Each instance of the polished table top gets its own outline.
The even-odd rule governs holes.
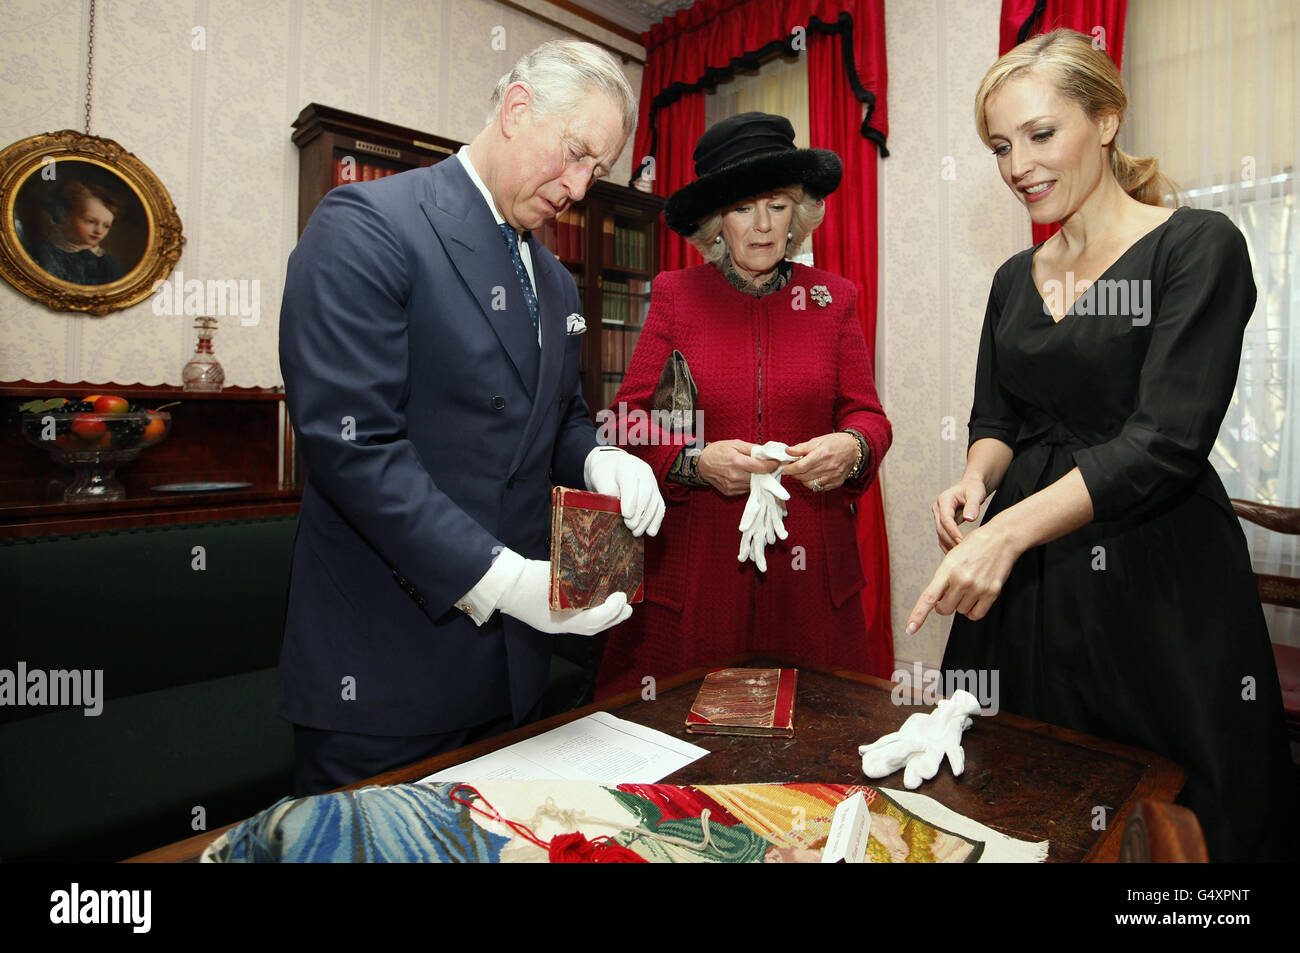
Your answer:
[[[978,718],[962,738],[967,762],[962,776],[954,778],[946,758],[935,778],[916,789],[955,811],[1010,836],[1027,841],[1048,840],[1050,861],[1114,861],[1118,855],[1124,821],[1139,797],[1171,802],[1185,783],[1184,770],[1158,755],[1001,712]],[[697,669],[657,683],[652,701],[630,692],[349,786],[409,782],[601,710],[708,748],[712,753],[661,780],[674,784],[711,784],[803,781],[902,788],[902,771],[878,780],[864,778],[857,747],[898,729],[909,714],[925,709],[894,704],[892,683],[871,676],[810,666],[791,660],[766,656],[728,662],[755,667],[793,666],[799,669],[794,739],[696,735],[684,731],[684,721],[706,669]],[[138,856],[131,861],[193,861],[226,827]]]

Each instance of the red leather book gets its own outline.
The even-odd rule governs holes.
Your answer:
[[[643,601],[644,546],[642,538],[633,536],[624,522],[618,497],[556,486],[553,490],[550,603],[551,610],[581,609],[599,605],[615,592],[624,592],[631,604]]]
[[[731,668],[714,670],[706,676],[688,715],[685,725],[687,731],[700,734],[793,737],[797,669],[759,669]]]

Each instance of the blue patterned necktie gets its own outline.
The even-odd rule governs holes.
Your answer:
[[[534,290],[526,270],[520,253],[518,241],[518,234],[510,224],[504,222],[500,227],[507,243],[514,268],[520,282],[525,300],[529,311],[533,327],[536,332],[538,325],[538,304]]]

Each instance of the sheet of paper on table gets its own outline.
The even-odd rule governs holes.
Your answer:
[[[537,736],[425,777],[420,782],[475,781],[498,779],[513,780],[578,780],[610,784],[625,783],[654,783],[709,753],[707,749],[686,742],[667,734],[616,717],[605,712],[598,712]]]

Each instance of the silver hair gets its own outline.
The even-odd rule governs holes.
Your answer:
[[[791,258],[798,253],[812,233],[823,221],[825,214],[825,204],[807,195],[802,186],[796,185],[774,189],[770,194],[784,194],[794,203],[790,231],[792,236],[788,241],[784,257]],[[728,209],[720,209],[701,220],[695,233],[687,239],[701,254],[707,262],[719,267],[727,248],[725,240],[721,240],[723,216]],[[744,204],[744,201],[733,204]]]
[[[505,91],[514,82],[523,82],[532,93],[534,113],[539,116],[568,115],[574,112],[593,88],[603,93],[620,109],[624,134],[630,136],[636,125],[638,101],[625,76],[611,55],[594,44],[572,40],[554,40],[543,44],[521,57],[509,72],[499,79],[492,94],[488,125],[497,120]]]

